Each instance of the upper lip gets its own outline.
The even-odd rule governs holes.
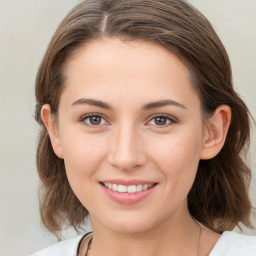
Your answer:
[[[117,179],[110,179],[106,180],[102,180],[101,182],[104,183],[108,183],[124,185],[128,186],[131,185],[136,185],[143,184],[141,185],[148,184],[155,184],[156,182],[149,181],[136,179],[129,180]]]

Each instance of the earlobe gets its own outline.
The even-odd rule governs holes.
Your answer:
[[[44,104],[41,110],[41,117],[46,128],[48,132],[51,142],[53,149],[55,153],[59,158],[63,158],[62,149],[61,145],[58,131],[56,123],[56,121],[52,118],[50,106],[49,104]]]
[[[220,152],[225,142],[231,120],[231,110],[229,106],[225,105],[220,105],[215,111],[213,115],[207,120],[207,124],[205,124],[205,125],[202,150],[200,155],[200,159],[204,159],[204,160],[213,158],[214,157]]]

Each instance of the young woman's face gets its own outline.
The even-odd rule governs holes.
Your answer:
[[[203,128],[199,97],[191,84],[189,71],[177,57],[160,46],[142,42],[123,42],[117,39],[106,39],[98,41],[93,41],[77,51],[67,66],[65,87],[60,100],[57,130],[60,146],[58,155],[64,158],[68,179],[75,194],[81,202],[89,211],[94,226],[100,225],[119,232],[142,232],[166,223],[173,218],[187,214],[187,196],[195,177],[202,150],[203,138]]]

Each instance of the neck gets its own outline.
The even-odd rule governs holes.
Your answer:
[[[186,217],[178,215],[159,225],[151,229],[145,231],[132,233],[121,233],[101,225],[92,218],[93,230],[93,243],[89,255],[95,256],[106,255],[115,256],[119,255],[128,256],[139,256],[144,255],[151,256],[155,255],[160,256],[175,255],[198,256],[198,249],[200,230],[199,224],[195,222],[187,211]]]

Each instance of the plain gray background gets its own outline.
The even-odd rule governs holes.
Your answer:
[[[14,255],[25,256],[52,243],[57,240],[43,228],[40,222],[38,209],[37,194],[38,178],[35,163],[36,140],[38,128],[33,118],[34,106],[34,83],[37,70],[50,39],[60,22],[71,8],[80,1],[74,0],[14,0],[10,1],[0,0],[0,112],[0,198],[1,202],[0,219],[0,255]],[[248,105],[254,117],[256,116],[256,34],[255,30],[256,24],[256,0],[190,0],[212,23],[223,42],[230,56],[233,69],[235,88]],[[254,130],[251,149],[252,167],[256,173],[256,138]],[[251,196],[255,207],[256,205],[256,183],[254,177],[251,188]],[[66,232],[64,237],[68,238],[76,235],[72,232]],[[256,230],[246,230],[242,232],[256,235]]]

